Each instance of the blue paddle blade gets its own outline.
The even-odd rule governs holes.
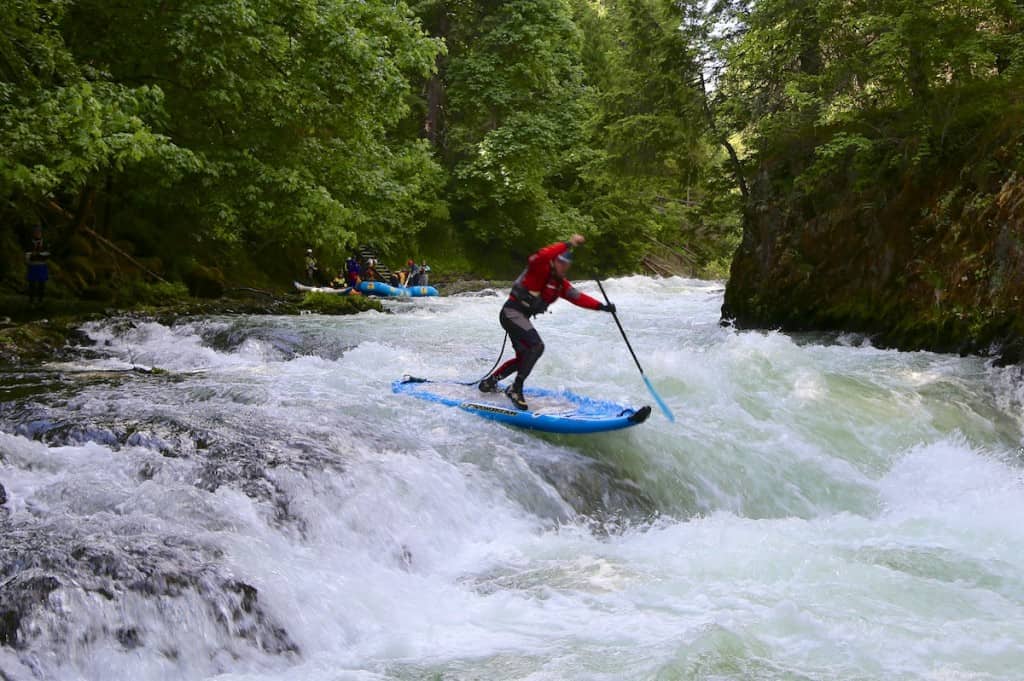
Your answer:
[[[658,405],[663,414],[669,421],[673,423],[675,422],[675,418],[673,414],[666,404],[657,392],[650,381],[645,374],[641,374],[648,390]]]

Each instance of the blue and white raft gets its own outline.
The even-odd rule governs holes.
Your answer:
[[[519,427],[552,433],[583,434],[617,430],[641,424],[649,417],[652,409],[648,406],[635,409],[609,402],[577,395],[568,391],[555,391],[528,387],[523,393],[531,407],[523,412],[514,408],[503,393],[481,393],[475,385],[466,385],[454,382],[435,382],[409,376],[405,376],[391,385],[395,394],[406,394],[445,406],[454,407],[481,417]]]
[[[385,297],[432,297],[440,295],[437,289],[431,286],[396,287],[383,282],[369,281],[359,282],[358,289],[362,294],[367,295]]]

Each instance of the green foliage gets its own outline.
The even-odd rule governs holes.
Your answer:
[[[1016,202],[1024,160],[1021,132],[1024,113],[1024,4],[1002,0],[882,0],[874,2],[771,0],[717,2],[719,25],[727,27],[713,47],[726,68],[715,97],[731,132],[741,136],[749,151],[750,200],[745,207],[746,235],[734,261],[724,308],[742,324],[765,324],[787,328],[844,328],[883,334],[882,341],[906,347],[956,351],[986,349],[1012,329],[1018,337],[1020,203]]]
[[[380,301],[367,297],[358,295],[336,295],[319,292],[307,292],[298,307],[302,310],[319,314],[334,315],[354,314],[360,312],[370,310],[383,311]]]
[[[579,230],[589,237],[587,262],[600,270],[635,270],[655,239],[688,244],[714,258],[737,227],[738,202],[716,194],[722,156],[708,134],[699,82],[699,68],[689,35],[681,30],[689,5],[669,0],[525,0],[500,3],[425,1],[415,6],[426,25],[449,45],[437,76],[428,81],[425,113],[431,138],[449,170],[448,199],[454,230],[471,252],[505,251],[512,268],[520,267],[522,257],[541,244]]]
[[[294,2],[279,0],[207,0],[176,9],[158,9],[145,3],[126,7],[82,0],[76,10],[82,19],[74,35],[83,55],[109,64],[120,79],[157,85],[167,92],[167,126],[181,143],[201,155],[202,167],[185,182],[183,206],[199,240],[285,245],[299,241],[340,250],[358,241],[415,231],[415,217],[428,210],[441,181],[426,147],[413,140],[394,141],[388,136],[406,113],[410,77],[425,77],[440,46],[417,29],[403,5],[380,1],[351,3],[323,0]]]
[[[106,75],[80,63],[65,43],[59,29],[66,17],[69,3],[40,0],[14,0],[0,8],[0,215],[30,215],[40,206],[57,197],[76,193],[105,172],[120,171],[149,159],[159,159],[170,168],[186,165],[193,159],[188,152],[176,147],[166,136],[156,133],[146,121],[162,109],[163,99],[160,89],[114,82]]]
[[[786,172],[802,191],[828,191],[835,175],[851,168],[861,176],[861,188],[885,182],[904,169],[934,170],[948,155],[958,156],[957,146],[971,137],[954,133],[998,119],[1024,69],[1023,7],[1000,0],[927,1],[901,0],[853,4],[839,0],[808,4],[791,0],[760,0],[729,7],[724,20],[741,28],[720,46],[720,57],[729,64],[720,91],[730,105],[731,123],[741,132],[764,164],[784,155],[808,158],[798,173]]]
[[[468,0],[415,0],[411,9],[400,0],[196,0],[187,3],[107,2],[100,0],[10,0],[0,5],[0,224],[6,242],[25,242],[33,225],[45,224],[69,288],[84,291],[126,262],[107,248],[88,253],[79,247],[98,233],[145,262],[161,263],[163,276],[192,280],[198,267],[216,268],[227,282],[261,268],[269,279],[284,280],[295,273],[306,245],[315,247],[320,261],[337,263],[357,243],[373,243],[386,254],[402,254],[420,244],[450,243],[459,253],[484,253],[488,269],[503,256],[512,268],[539,245],[578,230],[590,235],[595,265],[634,270],[654,239],[688,246],[711,261],[728,248],[738,206],[734,190],[722,182],[723,155],[708,129],[699,82],[701,62],[685,26],[697,0],[511,0],[499,3]]]
[[[480,243],[492,243],[521,250],[579,227],[580,218],[554,185],[571,164],[574,148],[581,143],[584,112],[582,97],[582,72],[579,62],[581,36],[565,0],[512,0],[501,3],[475,3],[458,6],[449,42],[450,64],[445,72],[448,115],[444,154],[450,161],[454,215],[463,233]]]
[[[688,246],[706,261],[727,256],[737,230],[738,200],[728,182],[722,183],[722,155],[707,123],[704,95],[699,86],[703,66],[694,37],[683,29],[691,8],[684,2],[663,2],[656,0],[620,0],[601,4],[599,13],[588,2],[580,8],[591,31],[601,36],[597,42],[604,46],[604,59],[595,62],[590,78],[595,84],[588,127],[589,149],[582,171],[579,201],[593,217],[602,268],[637,270],[641,258],[657,240]]]
[[[15,0],[0,9],[0,197],[0,215],[20,215],[23,223],[98,224],[108,235],[144,241],[157,251],[187,249],[208,256],[225,249],[248,248],[266,254],[311,243],[336,256],[360,240],[395,241],[413,236],[427,217],[445,213],[438,198],[445,178],[425,141],[393,137],[407,113],[412,80],[427,76],[442,45],[424,34],[403,4],[379,0],[351,3],[334,0],[204,0],[178,5],[77,1]]]
[[[169,306],[187,300],[189,296],[189,291],[183,283],[169,283],[165,282],[149,283],[136,280],[124,284],[117,292],[117,301],[119,305],[134,304],[153,306]]]

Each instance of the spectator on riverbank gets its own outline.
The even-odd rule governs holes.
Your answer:
[[[402,287],[411,285],[412,276],[415,269],[415,261],[410,257],[406,262],[404,267],[400,271],[400,284]]]
[[[346,280],[348,285],[354,288],[357,287],[361,280],[361,268],[357,256],[354,255],[346,261]]]
[[[318,264],[311,247],[306,249],[305,264],[307,279],[310,286],[318,286],[318,276],[319,272],[318,268]]]
[[[30,304],[43,302],[45,285],[49,278],[48,261],[50,254],[45,247],[40,227],[34,229],[31,250],[26,253],[28,293]]]
[[[335,278],[331,280],[330,284],[331,288],[340,289],[348,287],[347,278],[347,274],[345,268],[339,269]]]
[[[378,261],[375,258],[371,257],[367,259],[365,271],[363,279],[367,281],[379,281],[380,279],[379,275],[376,269]]]
[[[410,259],[410,272],[406,286],[428,286],[430,268],[425,261],[418,265],[414,263]]]

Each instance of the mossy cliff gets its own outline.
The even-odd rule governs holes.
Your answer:
[[[746,211],[743,240],[734,257],[722,315],[742,328],[780,328],[784,330],[840,330],[871,334],[877,344],[897,348],[1000,355],[1004,361],[1016,362],[1024,358],[1024,113],[1019,97],[982,110],[999,114],[957,119],[954,125],[932,125],[912,139],[910,114],[884,115],[864,126],[865,135],[893,133],[900,142],[887,146],[876,142],[870,154],[849,153],[829,164],[821,163],[821,146],[837,138],[837,130],[810,130],[762,153]]]

